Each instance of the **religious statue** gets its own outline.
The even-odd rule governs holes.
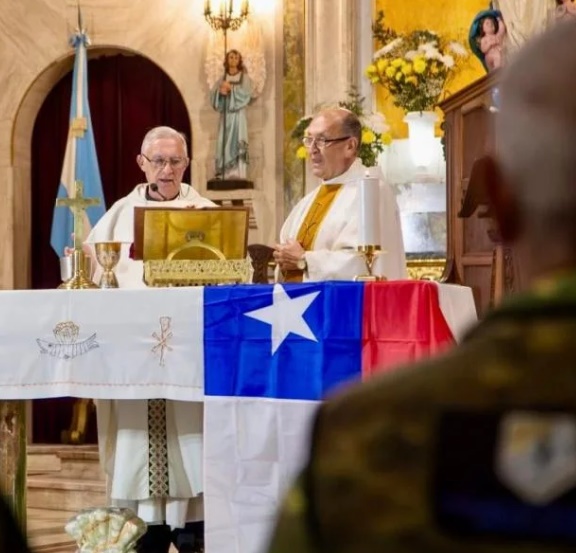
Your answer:
[[[216,176],[222,178],[231,178],[247,179],[248,151],[248,129],[246,115],[246,108],[252,99],[252,81],[244,65],[241,53],[235,49],[226,52],[224,64],[224,74],[216,83],[211,91],[211,106],[221,114],[216,149]]]
[[[554,14],[555,21],[564,21],[573,20],[576,16],[576,6],[572,0],[556,0],[556,6]]]
[[[500,11],[489,9],[481,12],[475,17],[471,26],[469,34],[469,43],[471,48],[474,53],[481,61],[488,72],[492,71],[502,66],[504,58],[504,41],[507,31]]]
[[[248,140],[247,109],[262,93],[266,79],[266,67],[263,35],[260,23],[249,16],[244,25],[229,35],[225,43],[222,33],[211,33],[206,51],[205,70],[211,105],[220,115],[216,148],[215,178],[209,180],[208,189],[229,189],[232,182],[232,188],[250,188],[251,183],[247,180],[248,160]],[[221,62],[224,54],[224,64]]]

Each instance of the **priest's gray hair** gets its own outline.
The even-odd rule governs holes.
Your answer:
[[[517,195],[523,217],[528,220],[531,232],[558,232],[576,236],[576,50],[573,46],[576,42],[576,23],[557,24],[553,29],[535,39],[522,49],[505,69],[500,87],[501,101],[500,111],[496,116],[496,152],[506,177]]]
[[[187,158],[188,154],[186,136],[182,133],[168,126],[159,126],[148,131],[144,137],[141,148],[141,152],[145,153],[151,146],[153,142],[159,139],[173,139],[181,141]]]
[[[343,108],[339,108],[345,112],[344,116],[342,120],[342,130],[344,134],[356,138],[357,142],[357,149],[359,149],[361,144],[362,136],[362,125],[360,120],[356,114],[349,110]]]
[[[342,134],[348,136],[355,138],[357,142],[357,151],[360,148],[362,135],[362,124],[359,118],[355,113],[348,109],[337,105],[331,106],[322,108],[315,116],[316,117],[320,115],[327,114],[338,117]]]

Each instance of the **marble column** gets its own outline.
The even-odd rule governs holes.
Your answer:
[[[370,60],[372,52],[372,40],[371,27],[373,2],[369,0],[332,0],[328,2],[317,0],[306,0],[306,77],[305,108],[306,114],[312,114],[325,104],[334,104],[347,98],[347,92],[355,85],[366,99],[364,106],[368,112],[372,109],[372,90],[368,80],[363,78],[363,69]],[[318,183],[307,167],[306,178],[306,193]]]
[[[12,506],[16,517],[25,531],[26,518],[26,402],[21,400],[15,401],[0,400],[0,491],[5,495]]]
[[[306,112],[311,113],[319,106],[326,103],[337,102],[345,98],[350,86],[357,84],[357,20],[358,0],[333,0],[329,2],[309,0],[306,6]]]

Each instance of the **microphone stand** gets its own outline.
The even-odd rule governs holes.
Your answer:
[[[157,194],[162,198],[162,200],[166,201],[169,199],[161,193],[156,183],[152,183],[148,185],[150,189],[151,190]]]

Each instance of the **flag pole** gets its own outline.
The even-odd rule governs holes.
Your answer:
[[[68,41],[74,49],[74,64],[72,82],[72,91],[69,118],[69,129],[60,182],[55,203],[50,242],[58,257],[64,255],[74,229],[73,204],[69,204],[69,209],[58,208],[76,197],[76,181],[82,182],[85,196],[99,200],[91,204],[83,214],[82,227],[87,234],[106,211],[101,179],[98,163],[88,98],[88,80],[87,47],[90,41],[85,29],[80,2],[77,0],[77,28]],[[75,233],[75,241],[82,242],[86,237],[83,232],[81,236]]]

